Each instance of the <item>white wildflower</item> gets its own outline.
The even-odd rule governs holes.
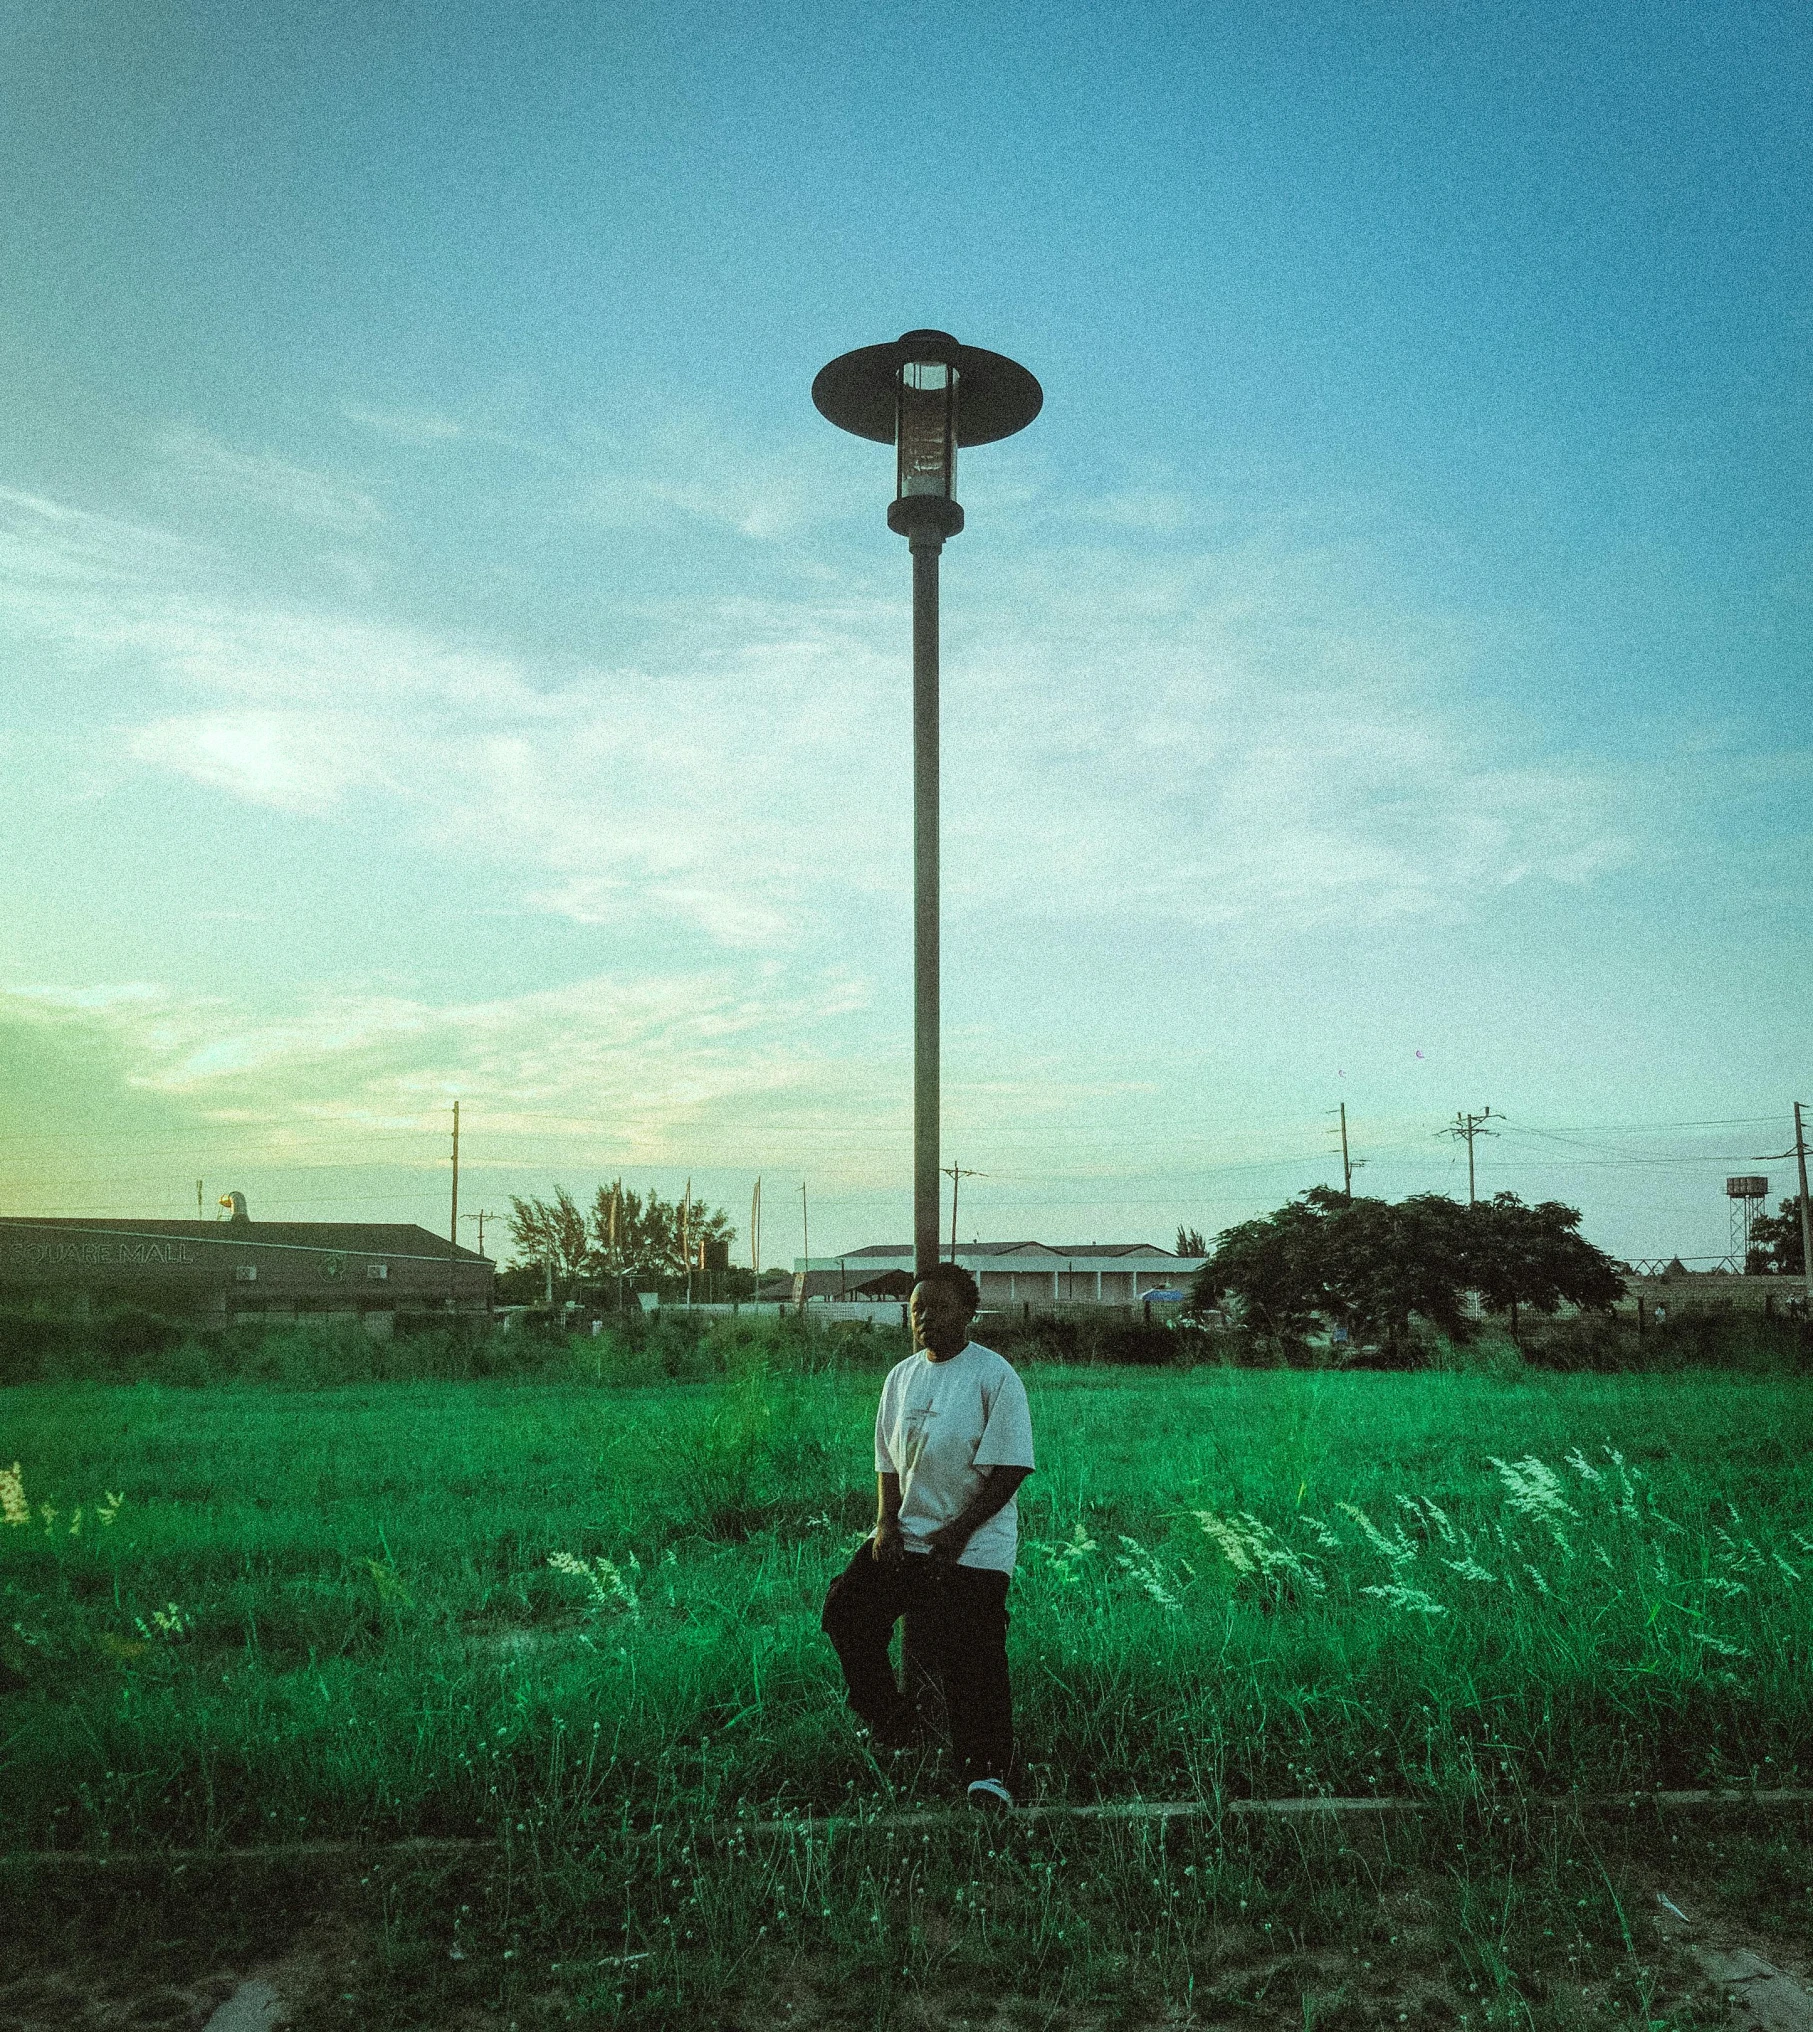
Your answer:
[[[1325,1591],[1326,1584],[1321,1575],[1297,1557],[1272,1530],[1250,1512],[1242,1511],[1240,1516],[1245,1528],[1245,1545],[1260,1567],[1268,1572],[1282,1568],[1317,1592]]]
[[[1724,1656],[1733,1657],[1746,1657],[1750,1654],[1744,1649],[1703,1630],[1697,1630],[1690,1633],[1697,1641]]]
[[[612,1561],[600,1554],[591,1565],[566,1551],[549,1554],[549,1566],[555,1570],[580,1581],[587,1588],[593,1610],[601,1611],[619,1608],[632,1616],[638,1615],[640,1606],[637,1592]],[[638,1564],[633,1551],[628,1555],[630,1565],[635,1568]]]
[[[1569,1465],[1573,1466],[1583,1479],[1596,1486],[1602,1483],[1604,1479],[1603,1473],[1591,1465],[1584,1457],[1577,1446],[1566,1458]]]
[[[1239,1573],[1246,1574],[1256,1570],[1256,1562],[1250,1554],[1244,1536],[1237,1527],[1218,1517],[1212,1511],[1200,1510],[1192,1513],[1208,1536],[1220,1547],[1228,1563]]]
[[[21,1462],[15,1461],[10,1468],[0,1468],[0,1516],[8,1526],[28,1526],[31,1520],[31,1509],[25,1497]]]
[[[1450,1612],[1445,1606],[1436,1602],[1423,1591],[1400,1583],[1394,1583],[1387,1586],[1365,1586],[1359,1592],[1377,1597],[1392,1607],[1412,1610],[1430,1616],[1444,1615]]]
[[[1567,1502],[1558,1479],[1547,1465],[1534,1455],[1509,1465],[1496,1457],[1488,1456],[1489,1463],[1497,1468],[1507,1487],[1510,1507],[1522,1514],[1550,1521],[1561,1515],[1577,1517],[1579,1513]]]
[[[1357,1521],[1374,1548],[1396,1568],[1410,1563],[1416,1556],[1416,1548],[1409,1543],[1399,1525],[1396,1543],[1385,1537],[1364,1513],[1354,1506],[1340,1501],[1337,1505]]]
[[[1637,1520],[1638,1513],[1634,1501],[1636,1490],[1631,1474],[1626,1468],[1622,1454],[1607,1444],[1601,1447],[1617,1468],[1623,1491],[1622,1499],[1618,1506],[1620,1513],[1633,1521]]]
[[[1344,1543],[1325,1521],[1312,1515],[1304,1514],[1299,1521],[1309,1529],[1323,1548],[1329,1550],[1343,1550]]]
[[[1165,1587],[1154,1556],[1136,1540],[1120,1533],[1121,1544],[1130,1547],[1133,1556],[1116,1555],[1117,1564],[1127,1571],[1153,1599],[1169,1610],[1178,1610],[1182,1605]]]
[[[1496,1576],[1469,1556],[1458,1561],[1444,1557],[1441,1562],[1466,1579],[1495,1585]]]

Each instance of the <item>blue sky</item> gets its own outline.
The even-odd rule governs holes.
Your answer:
[[[884,525],[889,455],[825,426],[806,391],[830,355],[926,323],[1022,359],[1047,390],[1033,428],[962,463],[968,527],[945,557],[945,1152],[965,1166],[964,1231],[1077,1242],[1212,1231],[1336,1174],[1330,1110],[1346,1100],[1364,1191],[1466,1190],[1454,1113],[1493,1106],[1481,1184],[1581,1205],[1588,1235],[1626,1256],[1724,1250],[1723,1176],[1785,1146],[1808,1068],[1810,21],[1790,7],[922,7],[130,8],[87,3],[0,16],[0,360],[0,818],[11,881],[0,947],[0,1209],[177,1215],[235,1185],[266,1215],[445,1221],[447,1109],[462,1100],[464,1206],[615,1176],[745,1207],[762,1172],[768,1259],[797,1253],[797,1184],[809,1182],[815,1255],[907,1234],[910,1179],[908,560]]]

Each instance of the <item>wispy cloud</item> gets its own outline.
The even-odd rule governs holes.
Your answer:
[[[847,440],[840,442],[831,427],[809,439],[759,440],[725,427],[723,420],[674,405],[662,410],[636,432],[582,428],[575,437],[576,449],[591,469],[580,503],[586,518],[608,528],[710,527],[765,544],[795,536],[832,518],[849,487]],[[885,469],[890,455],[876,447],[878,472]]]
[[[129,660],[172,707],[120,730],[123,755],[257,805],[324,814],[356,795],[365,814],[514,880],[525,907],[623,931],[685,923],[728,949],[808,950],[908,884],[907,614],[830,572],[823,594],[768,601],[697,599],[650,612],[661,655],[648,669],[557,666],[490,641],[222,596],[198,552],[128,526],[13,495],[0,503],[0,613],[71,655]],[[1023,558],[964,588],[946,620],[946,888],[953,913],[1200,924],[1247,919],[1283,927],[1469,913],[1492,890],[1534,881],[1576,886],[1631,861],[1647,834],[1630,778],[1593,757],[1550,755],[1535,731],[1460,705],[1479,646],[1460,622],[1391,609],[1350,556],[1253,538],[1147,556],[1106,536]],[[730,500],[753,498],[760,472],[734,462]]]
[[[294,1132],[422,1120],[458,1096],[493,1139],[508,1138],[526,1163],[580,1146],[589,1162],[656,1163],[695,1156],[702,1121],[720,1149],[742,1143],[776,1157],[816,1154],[824,1129],[862,1114],[873,1091],[876,1062],[839,1044],[850,1020],[867,1009],[867,989],[845,973],[787,980],[771,970],[751,977],[720,971],[604,977],[494,1000],[440,1003],[398,995],[325,993],[286,1013],[255,1013],[226,1000],[143,983],[0,990],[0,1019],[105,1035],[128,1087],[184,1104],[198,1124],[235,1124],[245,1149],[275,1156]]]
[[[297,813],[325,812],[355,786],[382,786],[388,781],[384,764],[372,747],[373,724],[350,714],[331,718],[254,710],[168,717],[131,731],[128,747],[135,758],[254,803]]]
[[[467,435],[465,426],[453,419],[434,412],[383,410],[356,404],[344,405],[341,413],[349,420],[393,441],[419,446],[447,443]]]
[[[347,536],[367,532],[386,520],[383,511],[367,490],[339,476],[303,467],[265,453],[238,450],[189,425],[178,425],[165,432],[158,449],[163,463],[185,488],[203,488],[241,503]]]

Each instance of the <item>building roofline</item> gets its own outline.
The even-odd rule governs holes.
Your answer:
[[[296,1253],[382,1256],[393,1260],[454,1261],[493,1264],[493,1260],[461,1247],[441,1244],[431,1249],[409,1249],[349,1241],[300,1243],[268,1239],[259,1230],[329,1227],[351,1232],[403,1234],[436,1244],[432,1232],[410,1223],[368,1224],[253,1222],[82,1220],[57,1217],[0,1216],[0,1229],[50,1229],[61,1235],[114,1240],[168,1241],[179,1239],[217,1247],[254,1247]]]

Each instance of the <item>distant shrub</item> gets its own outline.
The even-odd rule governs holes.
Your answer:
[[[1179,1361],[1179,1347],[1175,1333],[1162,1327],[1139,1324],[1108,1327],[1098,1335],[1096,1347],[1098,1359],[1109,1364],[1143,1366],[1173,1366]]]
[[[979,1322],[973,1333],[985,1345],[992,1346],[1018,1363],[1035,1361],[1072,1362],[1081,1358],[1084,1346],[1084,1330],[1075,1318],[1040,1315],[1028,1321],[1001,1314],[998,1321]]]

